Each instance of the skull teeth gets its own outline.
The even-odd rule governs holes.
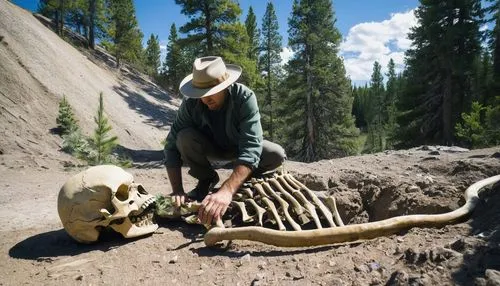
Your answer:
[[[154,216],[153,212],[149,212],[138,216],[134,216],[130,217],[130,221],[135,225],[138,227],[146,226],[154,224],[153,220],[153,216]]]

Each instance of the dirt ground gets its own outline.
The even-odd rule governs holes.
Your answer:
[[[70,176],[85,168],[64,168],[64,159],[57,165],[47,165],[37,168],[9,167],[9,162],[0,156],[1,184],[0,214],[4,222],[0,228],[0,285],[39,284],[76,285],[114,284],[133,285],[139,284],[203,285],[500,285],[500,185],[484,192],[480,203],[468,220],[440,228],[414,228],[398,234],[357,243],[303,248],[283,248],[245,241],[238,241],[209,248],[203,244],[204,227],[159,219],[160,228],[150,236],[128,240],[111,232],[103,232],[98,243],[87,245],[76,244],[63,230],[57,214],[57,195],[60,187]],[[442,213],[455,209],[464,203],[463,194],[467,186],[480,179],[500,173],[500,148],[458,152],[438,151],[434,147],[390,152],[325,161],[309,164],[288,161],[285,168],[301,181],[320,193],[332,194],[337,198],[340,214],[346,224],[366,222],[399,215],[419,213]],[[151,194],[168,194],[170,191],[165,169],[148,167],[127,169]],[[185,174],[187,189],[196,183]],[[218,170],[222,177],[227,177],[228,170]]]
[[[126,68],[116,70],[112,57],[101,51],[92,53],[72,46],[61,39],[28,12],[5,0],[0,0],[0,215],[0,285],[159,285],[500,285],[500,186],[489,188],[481,194],[481,201],[467,220],[440,228],[415,228],[393,235],[355,243],[303,248],[282,248],[249,241],[238,241],[209,248],[203,243],[204,227],[160,219],[160,228],[152,235],[135,239],[125,239],[109,230],[101,234],[99,242],[89,245],[78,244],[65,233],[57,213],[57,196],[60,188],[68,178],[86,168],[82,163],[61,152],[62,140],[53,130],[59,102],[63,95],[67,97],[84,132],[93,130],[93,115],[96,109],[99,91],[105,93],[105,111],[115,134],[119,137],[120,147],[134,162],[134,167],[126,170],[152,194],[167,194],[171,192],[165,170],[162,166],[161,142],[166,136],[180,101],[159,88],[145,77]],[[346,224],[370,222],[407,214],[431,214],[446,213],[464,204],[463,192],[474,182],[500,173],[500,147],[471,151],[455,148],[425,147],[323,161],[309,164],[286,161],[285,169],[318,194],[335,196],[341,217]],[[191,189],[197,183],[187,175],[187,169],[183,169],[186,189]],[[228,177],[229,170],[219,170],[221,178]]]

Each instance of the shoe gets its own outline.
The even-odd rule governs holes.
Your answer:
[[[201,180],[199,180],[195,188],[189,192],[187,194],[187,198],[188,197],[193,200],[201,202],[208,194],[217,184],[219,182],[219,178],[217,174],[215,177],[207,179]]]

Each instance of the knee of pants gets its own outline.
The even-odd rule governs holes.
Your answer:
[[[279,166],[284,162],[286,158],[286,154],[284,149],[279,145],[275,143],[269,142],[265,142],[261,158],[261,163],[259,167],[262,167],[267,169],[271,168],[275,168]]]

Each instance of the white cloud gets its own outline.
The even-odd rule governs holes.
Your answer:
[[[293,52],[291,48],[287,47],[283,47],[282,52],[281,50],[280,54],[282,61],[282,65],[286,64],[293,55],[294,52]]]
[[[370,22],[358,24],[351,28],[347,36],[340,46],[341,55],[344,59],[347,73],[353,81],[369,81],[373,70],[373,63],[377,60],[382,66],[382,71],[386,73],[387,64],[392,57],[396,65],[396,72],[401,71],[404,64],[404,52],[410,47],[411,43],[407,36],[411,27],[417,25],[417,21],[413,9],[404,13],[398,13],[392,14],[390,19],[379,22]]]

